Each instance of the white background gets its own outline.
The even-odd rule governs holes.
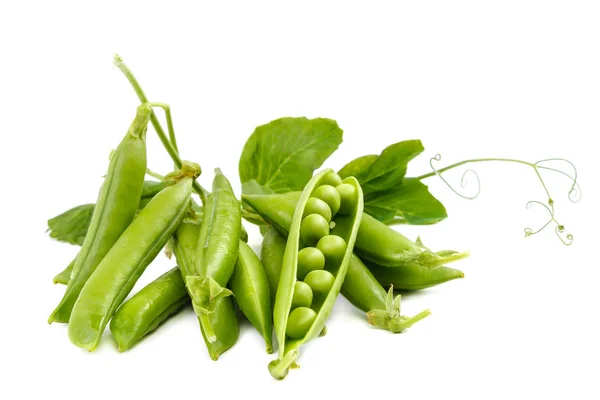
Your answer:
[[[198,398],[256,396],[263,398],[319,398],[327,396],[415,398],[598,398],[599,344],[598,179],[597,140],[600,129],[600,10],[597,2],[567,1],[289,2],[152,2],[3,2],[0,8],[0,88],[2,188],[0,199],[2,254],[0,356],[2,371],[0,398],[39,396],[68,399],[125,398]],[[420,235],[432,249],[471,249],[472,257],[453,266],[465,270],[466,278],[404,298],[404,312],[409,315],[430,307],[433,315],[399,336],[370,328],[361,314],[340,298],[328,323],[329,334],[303,347],[300,364],[283,382],[274,381],[266,370],[270,360],[257,333],[245,322],[238,344],[217,362],[209,360],[191,309],[179,315],[126,354],[118,354],[108,332],[97,352],[89,354],[70,344],[64,325],[46,325],[47,317],[62,295],[63,287],[51,285],[52,277],[70,261],[78,249],[51,240],[45,232],[47,219],[75,205],[95,201],[110,149],[118,144],[134,115],[137,100],[125,79],[111,63],[114,52],[119,52],[136,74],[151,100],[171,103],[183,157],[201,163],[205,172],[200,183],[210,186],[212,168],[221,167],[238,189],[237,162],[246,139],[256,126],[283,116],[327,117],[337,120],[344,131],[344,142],[325,166],[337,168],[356,156],[379,152],[388,144],[404,139],[421,138],[427,151],[409,167],[409,176],[429,172],[428,159],[440,151],[444,164],[475,157],[511,157],[532,161],[549,157],[566,157],[577,165],[584,198],[576,205],[566,200],[570,182],[554,174],[545,175],[556,203],[557,217],[576,238],[572,246],[564,247],[550,229],[526,239],[522,229],[545,223],[545,213],[524,207],[528,200],[546,200],[532,169],[515,164],[478,165],[483,191],[476,201],[461,200],[433,177],[425,182],[447,208],[450,218],[435,226],[398,228],[410,238]],[[166,173],[172,164],[151,129],[148,135],[150,167]],[[135,291],[174,264],[161,256],[145,273]],[[259,245],[258,232],[251,230],[251,244]],[[458,185],[460,173],[447,176]]]

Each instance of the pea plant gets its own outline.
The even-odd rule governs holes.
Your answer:
[[[80,246],[78,255],[53,280],[67,286],[63,297],[48,319],[48,323],[67,323],[70,342],[91,352],[97,348],[108,325],[120,351],[128,350],[186,305],[192,305],[209,356],[214,361],[236,344],[240,333],[236,306],[264,339],[266,352],[279,354],[267,367],[273,378],[284,379],[299,361],[301,345],[327,333],[326,324],[339,293],[363,313],[369,325],[398,334],[432,313],[428,308],[413,316],[401,315],[401,292],[421,290],[464,277],[463,272],[448,265],[469,256],[469,251],[431,250],[420,239],[410,240],[392,225],[434,225],[449,217],[445,207],[424,182],[437,177],[455,194],[471,201],[480,194],[480,176],[470,167],[463,172],[458,189],[446,177],[446,172],[479,163],[513,163],[529,169],[539,181],[545,200],[528,200],[525,207],[543,207],[549,218],[536,229],[524,228],[526,238],[551,228],[563,244],[571,246],[574,237],[556,217],[554,200],[543,176],[549,172],[569,180],[568,200],[575,203],[582,198],[575,165],[564,158],[550,158],[532,162],[510,158],[474,158],[439,167],[440,153],[430,158],[431,171],[415,176],[407,176],[408,164],[426,150],[420,140],[405,140],[389,145],[378,154],[367,154],[349,161],[337,172],[325,164],[342,142],[343,132],[335,120],[325,118],[285,117],[257,126],[243,147],[238,166],[242,196],[238,199],[228,178],[217,168],[209,191],[197,181],[202,172],[200,165],[180,158],[170,106],[166,103],[150,102],[137,79],[118,55],[113,62],[128,80],[141,103],[127,133],[111,156],[97,202],[74,207],[47,221],[50,238]],[[147,167],[146,134],[151,124],[176,168],[165,176]],[[176,265],[125,301],[145,269],[163,251],[169,259],[175,257]],[[262,239],[260,256],[247,244],[249,237],[243,222],[259,226]],[[163,128],[154,110],[164,111],[167,128]],[[475,183],[473,194],[465,192],[470,181]]]

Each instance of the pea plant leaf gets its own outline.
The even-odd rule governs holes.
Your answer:
[[[278,119],[256,128],[245,144],[239,162],[239,175],[244,190],[255,190],[259,188],[277,193],[301,190],[313,175],[314,170],[320,167],[323,163],[338,147],[342,141],[342,131],[334,120],[322,118],[308,119],[304,117],[295,118],[288,117]],[[256,182],[251,184],[245,184],[252,179]]]
[[[447,214],[445,207],[429,192],[428,187],[419,180],[415,178],[405,178],[402,184],[388,190],[366,194],[364,199],[365,209],[366,213],[381,221],[386,223],[390,222],[403,223],[414,225],[423,225],[434,224],[446,218]]]
[[[380,155],[368,155],[357,158],[345,165],[339,172],[342,178],[353,176],[358,179],[363,189],[364,197],[365,212],[384,223],[397,222],[417,225],[434,224],[448,217],[445,208],[429,191],[426,185],[415,178],[405,178],[408,164],[411,160],[423,152],[424,148],[420,140],[409,140],[395,143],[385,148]]]
[[[395,143],[385,148],[379,156],[371,155],[360,157],[350,162],[339,171],[341,177],[353,176],[357,178],[360,183],[364,193],[374,193],[380,191],[386,191],[401,184],[407,170],[407,166],[410,161],[422,152],[424,148],[420,140],[409,140]]]
[[[48,230],[51,238],[64,242],[77,245],[82,245],[92,218],[94,208],[95,204],[86,204],[74,207],[48,220]]]
[[[252,179],[247,181],[242,184],[242,193],[251,195],[258,194],[272,194],[275,192],[269,188],[258,183],[255,179]]]
[[[362,175],[364,171],[368,170],[371,166],[379,157],[378,155],[366,155],[357,158],[346,164],[343,168],[338,171],[339,176],[345,178],[351,176],[356,177]]]
[[[94,203],[76,206],[48,220],[48,230],[50,237],[59,241],[77,245],[82,245],[90,225],[95,205]],[[167,183],[160,181],[145,180],[144,183],[140,203],[138,208],[141,209],[159,192],[167,186]]]

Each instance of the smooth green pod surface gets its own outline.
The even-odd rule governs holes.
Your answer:
[[[355,185],[357,189],[357,196],[354,211],[351,215],[340,217],[351,219],[353,223],[349,224],[352,228],[344,232],[339,232],[340,236],[346,241],[347,245],[345,254],[340,265],[333,267],[328,271],[335,276],[333,285],[317,309],[314,309],[316,316],[310,327],[302,338],[289,338],[286,334],[293,299],[295,283],[297,279],[298,254],[300,247],[300,230],[305,206],[312,193],[321,183],[322,178],[333,170],[324,170],[314,176],[304,189],[297,204],[294,212],[284,255],[283,264],[274,307],[274,327],[279,346],[278,359],[269,364],[269,370],[272,376],[278,379],[283,379],[299,354],[298,349],[302,344],[316,337],[322,332],[342,285],[347,270],[363,210],[363,197],[361,188],[356,179],[350,176],[343,182]]]
[[[279,282],[285,249],[286,241],[274,228],[268,227],[263,239],[261,247],[261,259],[269,284],[272,304],[274,303]]]
[[[387,293],[383,286],[377,280],[361,260],[354,254],[351,258],[346,276],[343,284],[341,293],[349,302],[357,308],[365,312],[376,309],[385,309]]]
[[[244,242],[240,240],[238,256],[234,270],[229,283],[229,287],[235,296],[235,300],[240,309],[259,333],[263,336],[266,346],[266,350],[269,354],[273,352],[272,341],[273,328],[272,317],[272,310],[269,285],[265,270],[258,257],[250,247]]]
[[[213,342],[208,341],[202,322],[198,316],[201,333],[211,359],[216,361],[225,352],[235,345],[239,337],[239,325],[233,299],[232,297],[225,297],[216,301],[213,313],[208,315],[209,320],[216,338]],[[180,225],[176,231],[173,238],[173,250],[184,282],[188,276],[196,274],[195,269],[195,255],[200,231],[199,222],[185,219]]]
[[[111,320],[110,325],[111,332],[117,343],[119,351],[124,351],[128,349],[148,334],[154,331],[165,320],[179,311],[190,302],[179,268],[175,267],[159,277],[143,288],[130,299],[121,305]]]
[[[201,278],[209,277],[215,280],[219,285],[224,287],[233,273],[239,247],[239,241],[241,237],[241,207],[227,178],[217,168],[213,182],[213,189],[208,198],[201,225],[198,245],[196,249],[196,270]]]
[[[69,337],[74,344],[92,351],[97,347],[107,323],[131,290],[142,273],[166,244],[188,211],[193,178],[187,176],[180,179],[178,183],[167,187],[154,197],[125,231],[103,259],[84,286],[74,306],[68,329]]]
[[[196,252],[195,267],[196,275],[186,277],[186,283],[195,311],[202,321],[202,327],[209,341],[215,341],[216,337],[211,326],[209,316],[214,310],[215,305],[218,300],[232,294],[226,286],[233,272],[237,258],[241,236],[241,207],[228,180],[219,169],[216,169],[211,192],[208,197],[204,211]]]
[[[73,268],[64,296],[47,321],[68,323],[74,306],[85,284],[105,256],[132,221],[136,213],[140,201],[146,168],[146,145],[145,140],[147,127],[152,111],[148,104],[138,107],[136,116],[127,133],[119,145],[111,155],[107,174],[101,188],[87,233]]]
[[[408,265],[396,268],[383,267],[367,261],[366,266],[373,274],[380,284],[387,288],[392,284],[395,290],[419,290],[435,286],[455,279],[464,278],[464,273],[459,270],[444,266],[436,268],[427,268],[416,265]]]

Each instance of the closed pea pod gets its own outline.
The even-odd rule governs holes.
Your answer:
[[[202,335],[211,359],[216,361],[225,352],[235,345],[239,337],[239,325],[232,297],[224,297],[216,301],[214,312],[208,315],[209,320],[214,332],[216,340],[208,342],[206,334],[199,317],[198,317]],[[187,281],[187,277],[197,275],[195,271],[195,256],[200,230],[199,222],[191,219],[185,219],[180,225],[176,231],[173,238],[173,250],[184,282]],[[193,293],[187,288],[188,294],[193,296]]]
[[[232,275],[237,257],[241,235],[241,207],[233,192],[230,183],[220,170],[216,169],[212,189],[205,206],[195,257],[195,271],[197,275],[186,277],[186,283],[192,299],[192,303],[196,312],[200,318],[203,328],[209,342],[216,340],[209,318],[209,314],[213,313],[216,300],[231,295],[231,291],[225,287]]]
[[[387,225],[364,213],[361,218],[360,226],[354,248],[354,253],[363,259],[371,261],[379,265],[389,267],[400,267],[409,263],[417,264],[427,268],[434,268],[468,257],[470,252],[441,251],[434,252],[425,247],[419,240],[413,242],[399,232]],[[250,195],[243,195],[242,200],[257,213],[282,236],[287,236],[295,208],[301,192],[289,192],[284,194]],[[353,195],[351,189],[343,184],[336,187],[340,200]],[[347,220],[341,220],[332,229],[333,234],[337,230],[345,230],[349,227],[338,224],[348,224]],[[339,215],[343,215],[348,212],[344,207],[344,203],[340,203]],[[336,203],[336,196],[326,190],[330,195],[332,204]],[[326,197],[324,192],[321,197]]]
[[[285,250],[286,241],[273,227],[268,227],[263,239],[261,247],[261,259],[269,284],[271,296],[271,303],[273,304],[275,300],[281,272],[283,257]]]
[[[74,305],[87,281],[105,256],[134,218],[140,201],[146,168],[146,148],[145,139],[147,127],[152,111],[149,103],[138,107],[136,116],[127,133],[119,145],[111,154],[110,161],[107,174],[101,188],[88,230],[73,268],[64,296],[49,318],[48,323],[61,322],[65,323],[69,321]]]
[[[329,263],[326,259],[326,270],[318,270],[310,273],[318,272],[330,274],[334,279],[327,293],[320,293],[322,299],[309,307],[299,307],[292,309],[297,278],[298,266],[298,253],[302,244],[301,239],[301,228],[303,220],[305,206],[312,195],[322,184],[325,179],[331,180],[332,170],[324,170],[313,177],[305,187],[296,206],[293,216],[286,245],[274,309],[274,323],[276,336],[279,344],[279,351],[278,358],[269,364],[269,370],[272,376],[278,379],[282,379],[287,375],[289,368],[294,364],[299,353],[298,349],[303,344],[319,335],[322,331],[340,290],[347,270],[363,209],[362,190],[355,178],[347,178],[344,182],[354,185],[357,189],[356,196],[353,200],[353,214],[345,216],[336,216],[332,208],[332,218],[334,223],[343,218],[350,218],[353,223],[347,224],[353,228],[339,234],[346,244],[341,262],[337,263]],[[309,235],[311,242],[315,239],[314,235]],[[310,286],[306,279],[310,274],[303,281]]]
[[[357,238],[357,244],[355,248],[356,254],[364,260],[370,261],[382,266],[391,267],[400,267],[409,263],[420,265],[427,268],[434,268],[468,257],[469,251],[464,252],[444,251],[435,253],[423,246],[420,240],[413,242],[400,233],[365,213]]]
[[[121,305],[111,320],[110,325],[111,332],[117,343],[119,351],[124,351],[128,349],[148,334],[155,330],[165,320],[179,311],[190,302],[180,271],[175,267],[158,278],[143,288],[130,299]]]
[[[427,268],[417,265],[408,265],[396,268],[383,267],[367,261],[366,265],[380,284],[386,287],[393,285],[396,290],[419,290],[431,287],[456,279],[463,278],[464,274],[462,271],[444,266],[436,268]]]
[[[343,284],[341,293],[349,302],[357,308],[365,312],[375,309],[385,309],[387,292],[361,260],[355,254],[351,258],[346,276]]]
[[[267,353],[272,353],[272,333],[273,329],[271,300],[268,280],[264,269],[258,257],[250,247],[244,242],[240,240],[238,256],[233,273],[229,282],[229,287],[235,297],[236,302],[240,309],[256,329],[263,337],[265,341]]]
[[[142,273],[165,245],[189,210],[193,179],[201,172],[198,164],[184,163],[181,170],[167,177],[178,182],[164,189],[153,198],[123,233],[101,262],[85,284],[74,306],[68,329],[69,337],[74,344],[92,351],[97,347],[107,323],[131,290]]]

